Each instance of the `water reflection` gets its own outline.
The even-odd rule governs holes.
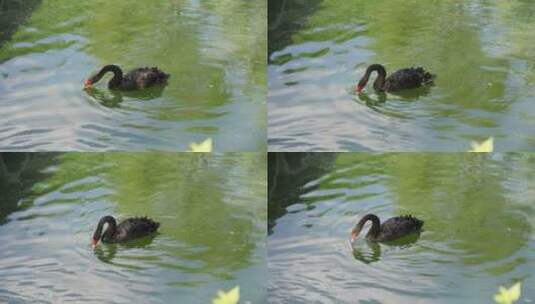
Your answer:
[[[519,3],[503,6],[493,2],[470,1],[459,5],[428,4],[402,1],[358,1],[324,0],[320,4],[297,1],[275,1],[279,5],[270,5],[270,20],[275,24],[270,30],[270,58],[268,68],[269,81],[268,109],[269,146],[271,151],[337,151],[341,150],[410,151],[432,150],[443,151],[468,151],[472,140],[481,141],[493,136],[498,150],[533,150],[535,146],[529,137],[514,131],[519,129],[535,131],[535,121],[531,102],[534,74],[528,59],[533,57],[533,49],[525,47],[526,31],[532,29],[534,23],[522,10],[523,5]],[[388,94],[386,103],[380,98],[354,95],[352,88],[371,62],[381,63],[389,70],[410,66],[423,66],[437,74],[436,85],[427,92],[413,92],[399,96]],[[278,44],[274,37],[279,37],[282,42]],[[294,9],[301,5],[300,12]]]
[[[99,260],[105,263],[107,263],[122,266],[113,262],[118,250],[125,251],[132,249],[142,249],[146,248],[151,245],[155,237],[157,237],[159,233],[155,233],[148,236],[143,237],[138,239],[129,241],[124,243],[99,243],[95,249],[94,248],[94,253]],[[130,265],[121,265],[128,267],[134,267]]]
[[[120,1],[104,6],[95,1],[75,2],[62,0],[58,2],[43,1],[35,11],[22,4],[6,13],[18,22],[16,30],[0,48],[0,109],[3,114],[0,118],[0,146],[4,150],[24,151],[37,149],[42,151],[89,150],[188,150],[190,142],[201,142],[208,137],[212,138],[218,151],[257,151],[265,147],[265,106],[266,80],[265,73],[266,55],[265,22],[266,1],[201,2],[186,0],[172,1],[148,6],[140,3]],[[158,66],[172,75],[165,90],[133,93],[87,92],[82,90],[83,82],[95,68],[111,62],[127,67],[146,66]],[[26,22],[15,17],[19,10],[28,9]],[[0,8],[5,4],[9,5],[14,1],[1,1]],[[120,111],[109,111],[109,107],[120,108]]]
[[[323,0],[292,1],[284,0],[270,0],[268,3],[268,60],[271,60],[271,53],[285,47],[291,43],[291,38],[292,34],[302,28],[306,22],[306,17],[320,7],[319,6]]]
[[[375,262],[380,261],[381,253],[381,245],[376,242],[366,241],[366,246],[355,247],[353,243],[349,245],[352,246],[353,257],[354,255],[355,259],[366,264],[370,264]]]
[[[335,158],[335,154],[329,153],[268,153],[269,160],[268,163],[268,200],[269,220],[268,224],[271,232],[271,227],[275,225],[275,220],[286,213],[286,207],[295,202],[299,196],[304,191],[303,187],[312,180],[325,173],[330,167]]]
[[[0,201],[0,212],[10,220],[0,222],[0,241],[8,250],[0,251],[0,276],[2,280],[0,299],[53,303],[69,300],[80,302],[105,302],[112,298],[120,302],[137,301],[208,303],[219,289],[228,289],[240,284],[244,301],[265,302],[265,274],[266,194],[265,169],[260,164],[265,163],[265,156],[258,154],[228,154],[224,155],[169,153],[72,153],[56,154],[30,153],[14,155],[9,161],[1,154],[9,170],[0,176],[13,177],[7,187],[12,187],[22,180],[23,191],[13,193],[13,199]],[[161,223],[158,234],[121,244],[99,244],[94,251],[90,245],[90,239],[101,215],[112,214],[119,218],[146,215]],[[52,289],[54,297],[41,296]]]
[[[395,154],[339,153],[329,168],[320,173],[303,167],[301,180],[307,180],[305,185],[270,188],[270,209],[284,201],[283,209],[270,216],[271,232],[268,237],[268,251],[270,278],[267,290],[274,302],[283,302],[292,299],[296,303],[306,303],[318,299],[329,302],[354,303],[356,299],[382,302],[418,302],[447,303],[453,301],[484,303],[494,294],[498,285],[510,285],[520,277],[524,283],[523,299],[528,302],[535,299],[533,279],[529,274],[535,270],[532,262],[535,243],[530,239],[535,227],[530,218],[535,215],[535,206],[529,198],[535,191],[533,179],[534,157],[530,154],[468,154],[405,153]],[[374,213],[383,218],[410,213],[425,221],[422,233],[411,235],[393,242],[373,243],[361,237],[350,247],[348,239],[356,220],[369,213]],[[282,174],[283,179],[269,182],[275,186],[285,178]],[[286,192],[288,200],[281,200]]]
[[[119,107],[125,98],[136,100],[149,101],[161,97],[165,88],[166,87],[158,86],[137,91],[133,91],[129,92],[127,91],[123,92],[115,90],[100,89],[93,87],[84,89],[85,92],[94,100],[98,102],[102,105],[106,107],[112,108]]]
[[[38,182],[45,179],[53,173],[43,169],[48,168],[52,168],[57,162],[58,153],[10,153],[2,152],[0,156],[0,225],[4,223],[12,212],[30,207],[34,202],[21,200],[23,196],[31,192],[34,183]]]
[[[0,27],[3,31],[0,31],[0,47],[10,38],[20,25],[24,23],[26,19],[30,16],[34,9],[38,7],[42,1],[40,0],[27,0],[23,1],[17,0],[4,0],[0,2]]]

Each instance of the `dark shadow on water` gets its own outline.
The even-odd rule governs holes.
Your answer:
[[[272,233],[271,229],[276,225],[276,220],[286,214],[286,208],[293,204],[299,203],[299,196],[306,191],[303,188],[308,182],[318,178],[330,170],[336,158],[336,153],[276,153],[270,152],[268,155],[268,233]],[[308,188],[307,191],[312,191],[312,188]]]
[[[420,236],[420,233],[413,233],[411,234],[393,241],[385,242],[380,242],[382,243],[366,240],[365,242],[369,250],[366,250],[366,248],[357,247],[353,244],[352,248],[352,252],[355,259],[366,264],[370,264],[381,260],[381,246],[398,247],[396,248],[403,249],[408,248],[417,242]]]
[[[287,46],[292,43],[291,38],[292,34],[301,29],[306,23],[308,16],[318,9],[322,1],[323,0],[268,0],[268,59],[269,61],[270,54]]]
[[[99,260],[105,263],[114,264],[113,260],[119,250],[123,250],[144,248],[150,245],[154,238],[159,234],[153,234],[149,236],[123,243],[115,243],[109,244],[99,243],[95,249],[94,248],[94,253]]]
[[[22,24],[30,17],[33,11],[41,4],[42,0],[0,0],[0,47],[7,41],[8,41],[18,28]]]
[[[49,172],[43,172],[44,169],[59,163],[57,157],[61,153],[28,153],[22,152],[10,153],[4,152],[0,154],[0,224],[4,224],[8,216],[13,212],[31,207],[33,204],[33,199],[27,197],[31,194],[33,185],[45,179],[53,173]]]
[[[132,91],[122,91],[105,89],[101,89],[93,87],[84,89],[87,94],[104,106],[112,108],[119,107],[123,101],[124,97],[141,100],[148,101],[162,96],[165,86],[156,86],[154,87]]]

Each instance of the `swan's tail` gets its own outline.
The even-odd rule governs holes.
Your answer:
[[[144,217],[140,217],[134,218],[137,220],[142,222],[146,225],[147,229],[147,231],[152,232],[156,232],[160,225],[160,223],[153,220],[145,216]]]
[[[160,70],[156,67],[152,67],[151,70],[155,73],[153,74],[157,75],[159,81],[163,82],[167,80],[170,76],[170,74],[168,74]]]
[[[434,80],[436,77],[436,75],[432,74],[429,72],[425,71],[422,67],[417,67],[416,70],[420,77],[422,81],[422,84],[427,85],[432,85],[434,84]]]
[[[406,215],[401,217],[411,222],[412,225],[417,229],[421,229],[424,223],[425,222],[411,215]]]

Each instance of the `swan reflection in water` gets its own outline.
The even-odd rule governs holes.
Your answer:
[[[133,267],[128,265],[122,265],[117,263],[113,261],[118,251],[123,251],[131,249],[141,249],[149,247],[156,235],[152,235],[124,243],[114,243],[97,246],[97,247],[93,249],[93,252],[98,259],[102,262],[116,265],[128,267]]]
[[[155,86],[144,90],[136,91],[128,91],[106,90],[102,90],[94,87],[86,88],[85,91],[91,98],[106,107],[112,108],[119,107],[123,101],[125,97],[128,98],[147,101],[161,97],[165,88],[160,86]]]
[[[406,249],[411,247],[417,242],[420,237],[420,233],[418,232],[395,240],[380,243],[378,242],[365,239],[361,242],[352,242],[348,240],[349,245],[352,251],[352,253],[355,259],[366,264],[370,264],[381,260],[382,249],[381,246],[385,246],[384,249],[391,249],[395,248],[400,249]]]

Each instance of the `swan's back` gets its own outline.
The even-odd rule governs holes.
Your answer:
[[[119,242],[145,236],[156,232],[160,224],[146,217],[137,217],[133,218],[129,218],[120,223],[117,228],[116,239]]]
[[[384,222],[381,226],[380,233],[378,239],[384,241],[392,240],[398,238],[402,237],[409,234],[420,231],[424,223],[424,222],[410,215],[405,216],[400,216],[391,218]]]
[[[399,90],[416,88],[427,85],[432,85],[435,77],[436,76],[426,71],[421,67],[414,68],[413,67],[409,68],[401,69],[391,74],[386,80],[384,89],[387,91],[397,91]]]
[[[144,67],[135,69],[127,73],[124,77],[124,86],[128,88],[144,88],[153,86],[158,85],[165,84],[170,75],[160,70],[156,67]]]

